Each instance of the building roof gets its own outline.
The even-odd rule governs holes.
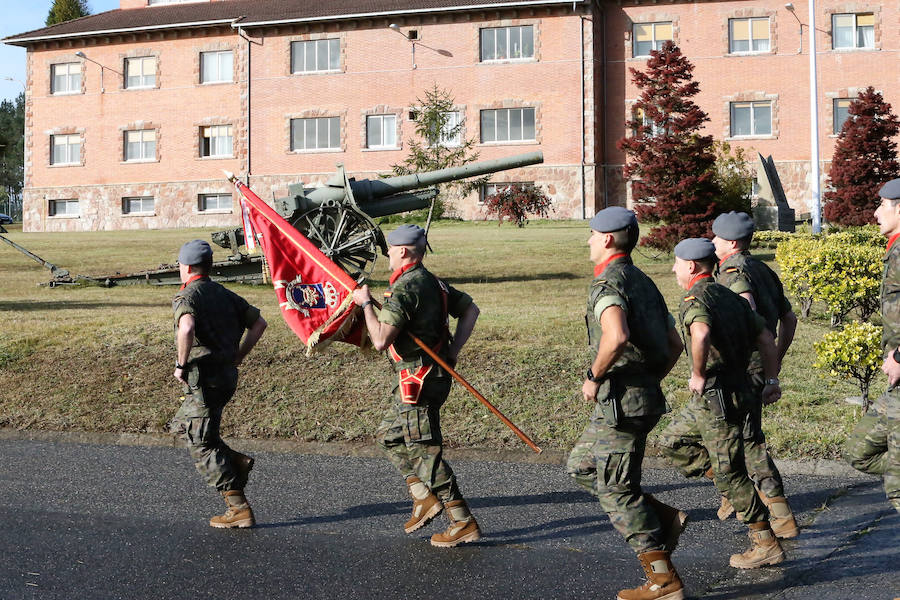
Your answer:
[[[483,0],[331,0],[326,2],[321,0],[226,0],[213,2],[184,3],[128,9],[118,9],[84,17],[47,27],[3,38],[3,43],[25,46],[36,42],[158,30],[203,27],[236,23],[245,28],[282,24],[402,15],[409,15],[497,8],[583,3],[589,0]]]

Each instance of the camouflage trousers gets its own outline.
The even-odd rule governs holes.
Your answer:
[[[220,438],[220,427],[223,410],[234,394],[235,386],[211,387],[200,384],[200,372],[196,366],[189,366],[184,375],[189,383],[183,386],[183,403],[170,423],[170,431],[184,440],[197,470],[210,487],[215,487],[219,492],[242,488],[235,486],[236,474],[231,464],[230,456],[235,452]]]
[[[711,467],[715,475],[715,484],[720,494],[728,498],[746,524],[769,520],[768,511],[758,496],[753,482],[748,475],[744,452],[743,429],[747,418],[746,411],[736,411],[726,420],[717,419],[706,405],[705,397],[694,396],[674,417],[661,434],[659,442],[663,454],[687,477],[700,477]]]
[[[887,498],[895,509],[900,513],[900,419],[892,418],[884,414],[875,413],[870,409],[860,420],[847,440],[844,450],[844,458],[857,470],[882,477]]]
[[[615,428],[608,426],[604,420],[599,402],[592,413],[590,421],[571,451],[567,465],[567,471],[575,481],[598,499],[602,508],[608,515],[611,523],[623,536],[637,554],[664,549],[664,538],[658,516],[641,489],[641,470],[647,436],[659,420],[659,415],[622,418]]]
[[[375,440],[404,478],[415,475],[439,498],[444,502],[463,499],[450,466],[442,457],[442,436],[440,426],[440,409],[449,394],[451,383],[450,378],[426,378],[417,405],[402,403],[398,387],[394,388],[392,401],[375,433]]]

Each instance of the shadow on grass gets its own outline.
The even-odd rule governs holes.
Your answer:
[[[21,301],[17,302],[13,301],[0,302],[0,311],[16,311],[29,312],[49,310],[82,310],[89,309],[133,307],[156,308],[160,307],[160,302],[145,302],[141,303],[131,302],[82,302],[74,301],[60,300],[58,301]]]

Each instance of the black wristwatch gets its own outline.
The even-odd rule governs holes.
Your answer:
[[[176,359],[175,364],[175,368],[178,369],[184,369],[184,365],[180,364]]]
[[[896,348],[895,348],[892,354],[893,360],[898,363],[900,363],[900,351]]]
[[[603,379],[603,377],[595,377],[593,373],[591,368],[590,367],[587,371],[587,379],[595,383],[601,383]]]

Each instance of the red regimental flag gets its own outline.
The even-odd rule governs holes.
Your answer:
[[[266,259],[284,320],[306,345],[308,353],[333,341],[341,341],[361,346],[366,342],[365,323],[352,300],[352,292],[358,286],[355,281],[243,183],[232,178],[235,186],[244,198],[241,204],[246,205],[245,220],[249,220],[254,232],[250,236],[258,239]]]

